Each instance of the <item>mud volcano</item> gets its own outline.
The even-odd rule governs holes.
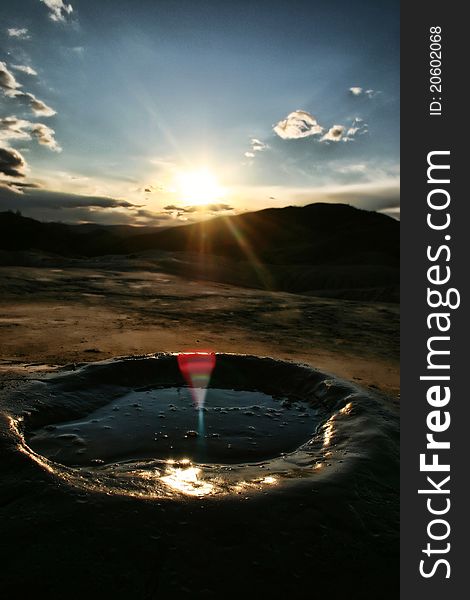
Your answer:
[[[318,482],[350,469],[352,464],[367,461],[386,443],[385,413],[378,399],[348,383],[330,377],[307,366],[252,356],[220,354],[202,406],[196,407],[181,374],[174,354],[158,354],[118,359],[74,367],[33,382],[15,397],[19,415],[12,422],[19,438],[21,451],[35,463],[71,485],[93,491],[150,498],[187,496],[208,497],[239,493],[254,493],[275,487],[281,488],[310,480]]]
[[[9,576],[3,588],[15,590],[21,580],[23,588],[58,599],[74,581],[73,597],[193,597],[193,590],[206,590],[208,597],[217,597],[237,580],[249,582],[250,593],[304,597],[315,589],[332,598],[378,598],[392,600],[398,596],[398,420],[387,398],[306,366],[253,356],[219,354],[202,411],[196,410],[173,354],[155,354],[66,367],[46,375],[32,372],[29,381],[10,381],[1,400],[0,443],[2,452],[0,494],[2,499],[4,554],[2,561]],[[9,548],[19,539],[24,540],[21,560],[17,560]]]

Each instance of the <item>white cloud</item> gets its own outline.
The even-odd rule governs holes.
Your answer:
[[[250,141],[250,150],[244,153],[245,158],[255,158],[256,153],[265,151],[265,150],[269,149],[269,146],[263,142],[256,138],[251,138]]]
[[[363,88],[358,86],[357,86],[349,88],[349,91],[352,95],[357,96],[361,95],[363,91]]]
[[[382,92],[371,89],[364,90],[364,88],[357,86],[349,88],[349,92],[354,96],[365,96],[369,98],[372,98],[376,96]]]
[[[8,68],[5,62],[0,61],[0,87],[3,91],[5,95],[10,96],[14,95],[15,91],[22,86],[16,81],[14,76]]]
[[[49,117],[55,115],[56,111],[50,107],[41,100],[37,98],[34,94],[28,92],[24,92],[16,91],[12,95],[17,98],[25,102],[29,107],[35,116]]]
[[[343,125],[333,125],[326,134],[324,134],[320,141],[324,142],[325,141],[339,142],[342,139],[345,128]]]
[[[39,0],[43,3],[49,8],[49,15],[50,19],[56,22],[63,22],[66,20],[66,16],[72,13],[73,9],[72,5],[68,4],[64,4],[63,0]]]
[[[336,169],[338,173],[345,174],[361,174],[366,172],[367,170],[367,165],[362,163],[358,163],[356,164],[341,165]]]
[[[30,123],[27,121],[13,116],[8,117],[0,118],[0,141],[8,142],[9,140],[16,139],[28,140],[31,139],[28,133],[23,129]]]
[[[11,65],[11,69],[12,68],[16,70],[32,76],[37,76],[37,72],[31,67],[26,65]]]
[[[8,28],[7,31],[8,35],[15,38],[20,39],[30,39],[29,33],[27,28]]]
[[[268,149],[268,145],[261,141],[255,138],[252,138],[250,144],[251,144],[251,148],[253,152],[260,152],[265,150]]]
[[[39,144],[47,146],[51,150],[57,152],[61,152],[61,148],[58,144],[54,137],[55,131],[51,128],[45,125],[40,123],[36,123],[30,128],[31,136],[37,140]]]
[[[321,134],[324,130],[318,123],[315,117],[306,111],[300,110],[296,110],[288,115],[285,119],[278,122],[273,128],[274,132],[283,139],[298,139]]]
[[[0,88],[6,96],[17,99],[21,102],[26,103],[35,116],[49,117],[57,113],[57,112],[33,94],[28,92],[24,92],[19,90],[22,86],[17,82],[14,76],[7,67],[6,63],[0,61]]]
[[[342,139],[343,142],[353,141],[355,137],[368,133],[368,126],[361,117],[355,117]]]
[[[35,139],[38,143],[47,147],[51,150],[60,153],[61,149],[54,137],[55,131],[42,123],[36,123],[23,119],[18,118],[15,116],[8,116],[10,117],[0,118],[0,141],[7,142],[11,140],[28,140]]]

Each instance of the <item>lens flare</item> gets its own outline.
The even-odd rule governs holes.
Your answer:
[[[196,409],[203,409],[208,385],[214,368],[216,363],[216,356],[214,352],[210,351],[179,352],[177,359],[179,368],[190,389]]]

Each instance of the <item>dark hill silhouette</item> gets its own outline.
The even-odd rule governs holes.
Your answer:
[[[384,214],[357,209],[348,205],[317,203],[301,207],[271,208],[234,216],[219,217],[194,224],[176,227],[126,240],[129,252],[156,249],[186,251],[224,256],[240,260],[252,259],[253,254],[265,264],[379,264],[399,266],[399,223]]]
[[[386,215],[341,204],[316,203],[302,207],[271,208],[239,215],[218,217],[205,221],[166,229],[119,226],[69,225],[57,223],[43,223],[11,213],[0,213],[0,249],[17,251],[34,250],[70,257],[94,257],[112,254],[151,258],[154,251],[164,251],[174,257],[159,261],[158,267],[188,277],[207,279],[247,286],[361,299],[376,299],[398,301],[399,265],[399,223]]]
[[[97,256],[107,254],[114,251],[119,251],[123,239],[137,237],[142,234],[156,232],[158,228],[115,225],[81,224],[74,225],[52,222],[44,223],[9,211],[0,213],[0,249],[7,250],[33,250],[53,253],[64,256]]]

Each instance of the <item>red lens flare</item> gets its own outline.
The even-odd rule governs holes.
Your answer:
[[[195,404],[197,408],[202,408],[204,403],[207,388],[214,368],[216,363],[216,356],[214,352],[210,351],[189,351],[180,353],[177,358],[179,368],[190,389]]]

